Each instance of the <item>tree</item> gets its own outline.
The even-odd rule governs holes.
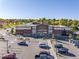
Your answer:
[[[11,34],[15,33],[14,32],[14,28],[11,28]]]

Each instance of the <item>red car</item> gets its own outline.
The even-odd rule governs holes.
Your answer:
[[[16,54],[14,53],[10,54],[8,54],[2,57],[2,59],[17,59],[16,56]]]

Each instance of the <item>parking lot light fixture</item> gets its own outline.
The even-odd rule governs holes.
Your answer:
[[[7,48],[6,52],[9,53],[9,40],[7,39],[5,39],[6,43],[6,50]]]
[[[7,44],[7,53],[9,53],[8,42],[8,40],[6,40]]]

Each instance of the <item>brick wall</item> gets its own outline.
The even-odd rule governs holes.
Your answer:
[[[24,29],[22,30],[16,30],[16,34],[31,34],[32,32],[32,30],[31,29],[27,30],[28,29]]]

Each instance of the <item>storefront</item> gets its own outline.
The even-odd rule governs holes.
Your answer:
[[[28,36],[38,38],[52,38],[52,35],[53,29],[52,25],[44,24],[27,24],[29,25],[25,24],[27,25],[21,26],[16,27],[16,34],[20,34],[24,36]]]
[[[54,26],[54,28],[53,33],[55,38],[58,39],[64,40],[68,40],[69,36],[69,34],[68,34],[70,30],[70,28],[66,26]]]

